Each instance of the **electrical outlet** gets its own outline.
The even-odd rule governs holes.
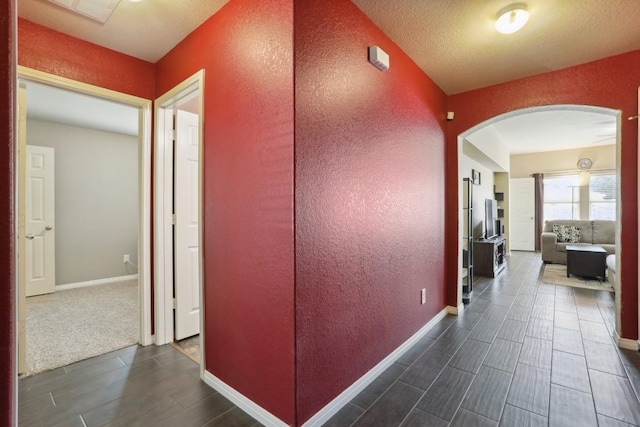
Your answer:
[[[424,289],[421,289],[421,304],[425,304],[426,302],[426,288],[422,288]]]
[[[125,254],[123,257],[123,263],[130,263],[130,256],[129,254]]]

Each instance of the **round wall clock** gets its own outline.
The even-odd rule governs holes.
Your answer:
[[[580,158],[577,163],[577,167],[581,170],[586,170],[590,169],[593,163],[591,159],[587,158]]]

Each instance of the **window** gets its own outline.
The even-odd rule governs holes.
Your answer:
[[[580,219],[580,202],[579,179],[579,175],[567,175],[563,176],[544,178],[544,208],[543,210],[544,220],[569,219]]]
[[[570,175],[552,176],[544,178],[544,207],[543,212],[544,220],[569,219],[616,220],[616,178],[615,171],[596,171],[588,173],[584,172],[580,175],[574,174]]]
[[[589,211],[590,219],[597,220],[616,220],[616,175],[611,173],[609,174],[603,174],[591,175],[589,179]]]

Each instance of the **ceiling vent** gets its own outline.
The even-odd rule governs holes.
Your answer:
[[[68,9],[81,15],[103,23],[106,23],[121,0],[49,0],[50,2]]]

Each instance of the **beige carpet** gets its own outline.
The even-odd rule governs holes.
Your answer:
[[[61,291],[50,294],[26,298],[26,371],[23,375],[27,376],[52,369],[138,343],[139,336],[138,297],[138,282],[130,281]]]
[[[566,265],[554,264],[545,264],[542,280],[544,283],[590,289],[614,292],[614,289],[608,281],[601,282],[597,280],[589,280],[574,276],[567,277],[567,272]]]

